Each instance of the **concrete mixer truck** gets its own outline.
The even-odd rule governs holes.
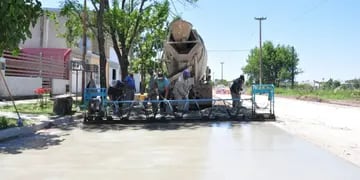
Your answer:
[[[164,44],[164,48],[163,59],[165,63],[167,70],[169,79],[171,84],[170,89],[172,89],[175,83],[185,69],[190,70],[191,76],[194,80],[194,84],[189,96],[190,99],[212,99],[212,86],[210,83],[211,78],[210,74],[211,74],[209,67],[207,65],[207,52],[203,40],[196,30],[192,28],[192,24],[188,22],[181,19],[179,19],[172,22],[169,27],[170,32]],[[212,105],[212,100],[207,101],[203,101],[203,100],[198,102],[201,107],[208,107]]]

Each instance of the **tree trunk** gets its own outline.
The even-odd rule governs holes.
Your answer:
[[[97,31],[98,29],[97,37],[99,50],[100,58],[100,84],[101,88],[105,88],[107,87],[106,74],[106,64],[107,62],[105,52],[105,40],[104,35],[103,26],[105,3],[106,0],[101,0],[100,3],[99,11],[97,13]]]
[[[113,23],[112,25],[110,22],[110,34],[112,41],[114,50],[118,58],[118,61],[120,65],[121,71],[121,78],[123,81],[128,72],[127,69],[127,64],[129,64],[124,62],[126,61],[127,63],[127,53],[124,53],[124,49],[126,48],[120,48],[118,41],[118,37],[121,41],[120,45],[121,44],[122,46],[125,42],[124,38],[119,36],[122,36],[119,33],[117,38],[116,30]],[[108,1],[106,1],[105,6],[105,7],[108,11],[110,10]],[[122,9],[124,9],[125,4],[125,0],[123,0],[122,3]],[[123,39],[120,39],[121,38]]]
[[[72,113],[72,105],[73,101],[72,97],[60,97],[58,98],[54,98],[53,112],[57,115],[68,115]]]
[[[128,74],[128,68],[129,64],[128,57],[128,52],[127,52],[125,47],[120,48],[122,49],[122,55],[120,59],[119,57],[119,62],[121,70],[122,79],[123,81]]]
[[[141,74],[141,81],[140,92],[141,94],[145,93],[145,72],[146,74],[144,64],[142,65]]]
[[[294,67],[292,67],[291,78],[291,88],[294,88],[295,78],[295,72]]]
[[[292,65],[291,70],[291,88],[294,88],[295,78],[295,67],[296,69],[295,65],[296,67],[295,59],[296,57],[295,56],[294,47],[291,48],[292,58],[292,60],[291,67]]]

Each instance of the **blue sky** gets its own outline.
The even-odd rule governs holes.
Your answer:
[[[360,51],[360,21],[356,18],[360,17],[360,1],[356,0],[300,0],[296,1],[282,0],[225,0],[221,1],[215,0],[199,0],[197,7],[189,7],[177,6],[176,10],[184,20],[190,21],[204,39],[208,53],[208,63],[214,74],[217,79],[221,79],[221,66],[220,62],[224,62],[223,69],[223,75],[224,79],[232,80],[237,77],[242,73],[241,68],[245,65],[249,50],[259,45],[259,28],[258,21],[254,21],[254,17],[264,16],[268,19],[262,23],[262,37],[263,41],[269,40],[276,44],[281,44],[294,46],[300,59],[299,67],[305,72],[297,77],[297,81],[310,80],[318,80],[331,78],[341,80],[356,78],[360,78],[360,59],[358,54]],[[59,1],[55,0],[43,0],[43,7],[58,7]]]

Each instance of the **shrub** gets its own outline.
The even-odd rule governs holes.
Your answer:
[[[4,129],[12,127],[16,127],[16,121],[15,119],[11,119],[1,116],[0,119],[0,129]]]

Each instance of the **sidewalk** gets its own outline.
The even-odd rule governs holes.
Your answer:
[[[73,115],[61,116],[63,117],[53,116],[40,115],[32,114],[20,114],[20,117],[24,120],[29,120],[33,123],[30,126],[18,127],[9,128],[1,130],[0,131],[0,141],[20,136],[24,136],[35,133],[37,131],[50,126],[52,125],[65,124],[69,123],[74,122],[74,119],[77,119],[82,117],[82,113],[77,112]],[[3,116],[10,118],[18,119],[17,113],[13,112],[4,112],[0,111],[0,117]],[[25,104],[34,103],[38,100],[36,99],[33,99],[29,100],[19,100],[15,101],[15,104]],[[0,106],[9,105],[13,106],[11,101],[2,101],[1,103],[0,101]]]

